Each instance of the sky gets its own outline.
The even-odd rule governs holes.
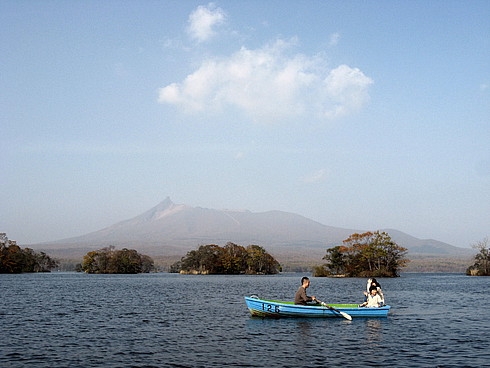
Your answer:
[[[141,214],[169,196],[174,203],[216,209],[245,209],[255,212],[278,210],[296,213],[326,225],[360,230],[397,229],[419,238],[437,240],[466,248],[490,235],[490,2],[484,0],[382,1],[258,1],[105,0],[66,1],[1,0],[0,5],[0,131],[2,146],[0,157],[0,231],[23,245],[84,235]]]

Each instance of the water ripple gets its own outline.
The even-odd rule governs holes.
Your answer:
[[[243,296],[253,294],[277,298],[292,298],[302,275],[256,276],[187,276],[163,274],[137,275],[90,275],[69,273],[0,275],[0,367],[219,367],[324,367],[386,366],[397,367],[486,367],[490,359],[490,337],[488,279],[453,275],[434,275],[408,274],[396,279],[380,280],[389,304],[394,308],[387,319],[299,319],[273,320],[250,318],[243,301]],[[327,295],[330,301],[358,302],[365,283],[364,279],[326,279],[312,278],[311,294]]]

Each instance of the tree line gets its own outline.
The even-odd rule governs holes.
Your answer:
[[[366,232],[361,234],[355,233],[351,235],[346,239],[340,245],[327,249],[327,254],[322,258],[328,262],[321,266],[314,267],[314,276],[331,276],[340,275],[348,277],[395,277],[399,276],[400,269],[405,266],[409,261],[406,257],[407,249],[396,244],[386,232],[374,231],[376,232]]]
[[[82,272],[100,274],[125,274],[148,273],[154,270],[154,262],[152,258],[146,255],[139,254],[136,250],[123,248],[122,250],[116,250],[114,246],[109,246],[102,249],[88,252],[84,257],[81,264],[77,265],[76,270]]]
[[[44,252],[36,252],[30,248],[22,248],[16,244],[16,241],[8,239],[6,233],[0,233],[0,273],[48,272],[57,267],[58,266],[58,262],[50,257]]]
[[[467,268],[466,274],[472,276],[490,276],[490,251],[488,247],[488,238],[484,238],[483,240],[478,242],[471,247],[479,251],[475,256],[474,260],[474,264]]]
[[[170,272],[177,273],[210,274],[275,274],[281,271],[281,267],[275,258],[268,253],[265,249],[258,245],[250,245],[246,247],[229,242],[223,247],[213,244],[200,246],[195,250],[189,251],[187,255],[170,267]]]

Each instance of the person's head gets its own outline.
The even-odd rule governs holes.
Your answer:
[[[375,296],[377,293],[377,289],[375,288],[371,288],[370,290],[370,294],[373,296]]]
[[[310,283],[309,278],[305,276],[306,277],[302,277],[301,282],[302,286],[306,288],[308,287]]]

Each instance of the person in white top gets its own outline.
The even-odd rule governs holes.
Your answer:
[[[376,288],[377,290],[377,294],[381,297],[382,303],[383,304],[385,304],[385,300],[383,292],[378,281],[374,278],[370,278],[367,282],[367,292],[364,292],[365,297],[365,301],[367,301],[368,296],[370,295],[370,291],[372,288]]]
[[[371,308],[375,307],[379,307],[383,305],[383,301],[375,287],[371,288],[370,293],[367,297],[367,301],[359,305],[359,307],[371,307]]]

